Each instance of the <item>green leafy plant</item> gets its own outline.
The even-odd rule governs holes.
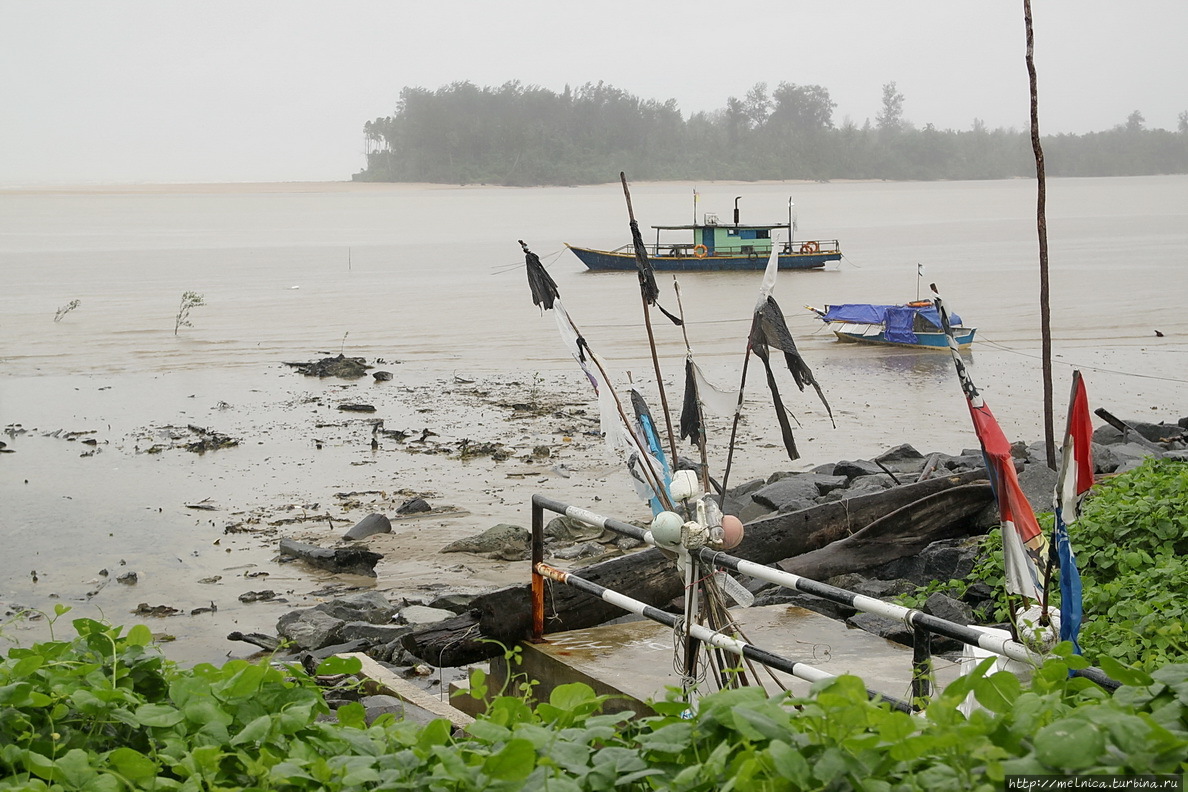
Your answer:
[[[1178,460],[1150,458],[1134,470],[1098,482],[1069,533],[1082,580],[1084,621],[1079,644],[1095,662],[1104,656],[1150,669],[1188,656],[1188,637],[1185,633],[1188,611],[1188,464]],[[934,590],[961,598],[975,581],[988,584],[996,595],[987,618],[998,623],[1009,619],[1004,593],[1001,536],[996,529],[984,539],[979,560],[967,579],[930,584],[904,600],[916,607]],[[1042,529],[1051,536],[1052,514],[1038,514]],[[1059,604],[1058,575],[1049,586],[1052,605]]]
[[[989,661],[947,687],[920,718],[869,702],[863,681],[849,675],[815,684],[808,696],[769,695],[756,688],[731,689],[702,698],[695,714],[678,697],[652,702],[656,715],[644,718],[601,712],[606,699],[583,684],[560,685],[534,707],[522,695],[493,697],[485,714],[458,733],[443,719],[421,726],[383,714],[369,725],[358,702],[340,706],[333,721],[318,686],[299,668],[236,659],[219,668],[206,664],[183,670],[157,653],[146,626],[125,630],[88,619],[75,619],[76,638],[11,649],[0,663],[0,790],[422,790],[877,790],[996,789],[1008,773],[1180,773],[1188,766],[1188,665],[1169,665],[1149,673],[1109,660],[1103,667],[1126,685],[1113,696],[1068,672],[1088,662],[1065,652],[1037,669],[1028,688],[1010,673],[988,674]],[[358,664],[338,658],[323,667],[329,673],[354,673]],[[958,708],[970,695],[982,706],[967,718]]]
[[[203,295],[193,291],[185,291],[182,296],[178,311],[175,317],[175,325],[174,334],[177,335],[180,327],[192,327],[189,317],[191,312],[194,308],[200,307],[206,305]]]
[[[81,301],[77,299],[73,299],[65,305],[58,308],[54,317],[54,322],[57,323],[61,321],[66,315],[77,308],[81,305]]]

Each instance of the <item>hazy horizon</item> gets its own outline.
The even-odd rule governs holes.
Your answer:
[[[644,99],[675,100],[684,115],[720,109],[758,82],[824,85],[836,105],[834,123],[873,121],[880,108],[883,83],[894,81],[905,98],[904,118],[915,125],[968,130],[978,118],[989,128],[1027,129],[1029,112],[1022,2],[979,4],[932,0],[903,3],[850,0],[802,7],[766,0],[731,7],[704,1],[631,3],[619,0],[572,6],[539,0],[509,0],[501,4],[447,0],[431,5],[359,0],[330,5],[304,0],[259,2],[118,0],[87,5],[54,0],[35,3],[0,2],[0,187],[65,184],[98,184],[343,181],[364,166],[363,123],[393,113],[402,87],[435,89],[459,80],[492,87],[514,80],[559,92],[566,86],[602,81]],[[1180,40],[1188,25],[1188,4],[1178,0],[1137,0],[1122,7],[1102,0],[1035,0],[1033,7],[1042,134],[1104,132],[1139,110],[1148,128],[1174,129],[1188,104],[1177,84],[1188,71],[1188,51]]]

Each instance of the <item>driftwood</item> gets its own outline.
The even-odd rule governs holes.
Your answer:
[[[323,548],[287,539],[281,539],[279,545],[281,555],[295,558],[311,565],[338,573],[352,574],[375,577],[374,567],[384,555],[369,550],[363,545],[350,545],[333,548]]]
[[[933,542],[965,535],[966,521],[986,507],[995,498],[990,483],[977,483],[959,486],[933,494],[889,514],[851,536],[777,564],[785,571],[817,580],[823,580],[848,572],[863,572],[893,560],[917,554]]]
[[[910,505],[934,495],[986,477],[984,469],[947,477],[941,477],[754,521],[746,526],[746,538],[731,554],[757,563],[772,564],[819,549],[854,534],[885,516],[910,508],[885,528],[912,526]],[[527,580],[524,585],[503,588],[477,597],[466,614],[416,629],[402,639],[402,646],[411,653],[439,667],[460,666],[503,653],[503,646],[528,638],[531,627],[531,602]],[[673,563],[654,548],[582,568],[579,576],[663,609],[683,592],[683,583]],[[553,584],[546,592],[546,633],[592,627],[623,615],[621,609],[567,586]],[[949,523],[927,502],[924,508],[943,529]],[[983,507],[986,503],[981,489],[975,493],[964,489],[961,497],[971,497]]]

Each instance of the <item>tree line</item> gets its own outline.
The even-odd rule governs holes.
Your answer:
[[[883,86],[881,107],[873,123],[834,122],[834,104],[826,87],[782,82],[770,91],[766,83],[756,83],[742,98],[730,97],[723,108],[684,117],[674,101],[646,100],[601,82],[555,91],[514,81],[498,87],[481,87],[461,81],[434,90],[406,87],[401,91],[395,114],[364,123],[368,162],[353,180],[507,185],[511,186],[604,183],[623,170],[640,180],[877,179],[908,180],[1033,178],[1036,170],[1028,131],[989,128],[977,118],[967,130],[918,127],[904,117],[905,98],[893,81]],[[1137,109],[1121,124],[1100,133],[1048,135],[1042,139],[1048,176],[1107,176],[1188,173],[1188,110],[1179,115],[1178,130],[1149,129]]]

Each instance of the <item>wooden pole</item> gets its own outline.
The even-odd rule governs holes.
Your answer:
[[[1051,469],[1056,470],[1055,441],[1053,412],[1052,347],[1050,325],[1050,307],[1048,253],[1046,221],[1046,184],[1044,159],[1039,132],[1037,88],[1037,78],[1033,55],[1034,41],[1030,0],[1023,0],[1026,34],[1026,62],[1029,79],[1030,95],[1031,139],[1036,164],[1037,184],[1037,228],[1039,247],[1040,293],[1044,418],[1046,453],[1047,464]]]
[[[677,447],[672,422],[661,371],[650,316],[649,303],[641,287],[641,297],[646,328],[653,365],[663,413],[665,418],[671,456],[670,468],[675,470],[677,458]],[[631,225],[638,230],[638,226],[634,214],[629,190],[625,174],[621,172],[621,180],[624,192]],[[646,256],[646,251],[636,250],[637,258],[642,255]]]

